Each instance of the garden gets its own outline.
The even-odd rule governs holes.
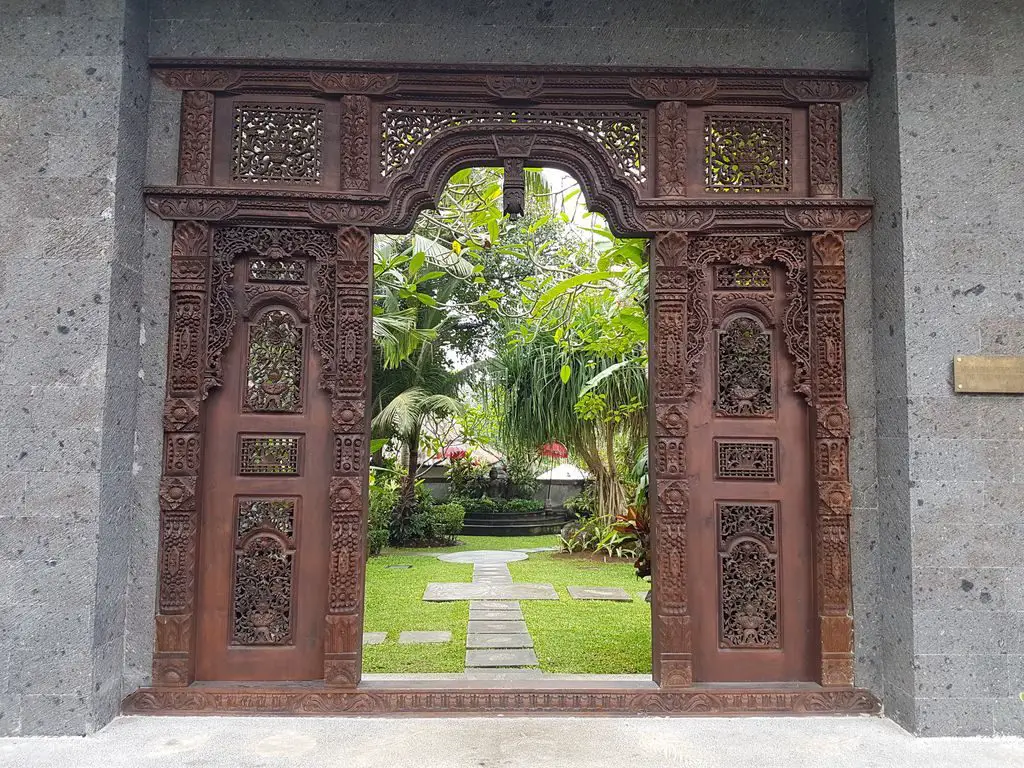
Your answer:
[[[600,216],[587,210],[577,183],[562,172],[527,168],[522,215],[507,215],[502,170],[473,167],[453,175],[434,210],[421,213],[412,234],[375,238],[373,413],[370,482],[369,560],[366,570],[364,671],[368,673],[461,673],[470,669],[534,671],[539,674],[647,674],[651,673],[647,495],[647,242],[614,237]]]

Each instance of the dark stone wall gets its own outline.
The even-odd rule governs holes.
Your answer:
[[[4,396],[0,523],[0,734],[83,734],[108,721],[117,712],[122,694],[125,600],[129,574],[127,544],[137,507],[133,476],[139,361],[140,258],[148,92],[147,51],[148,12],[144,4],[114,0],[6,1],[0,38],[0,303],[0,385]]]

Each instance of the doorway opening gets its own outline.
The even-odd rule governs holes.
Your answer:
[[[650,518],[647,500],[648,241],[613,236],[604,217],[588,210],[579,182],[561,169],[473,167],[457,171],[443,188],[435,208],[421,212],[409,234],[374,237],[373,364],[368,541],[364,617],[363,679],[531,680],[651,683]]]

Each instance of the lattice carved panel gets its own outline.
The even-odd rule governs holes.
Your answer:
[[[785,193],[791,190],[791,143],[790,116],[781,114],[755,115],[732,113],[713,113],[705,115],[705,190],[715,193]]]
[[[715,441],[716,463],[716,479],[724,479],[775,480],[777,476],[776,443],[772,441],[723,441]]]
[[[715,290],[753,290],[762,291],[771,289],[771,269],[763,266],[749,266],[720,265],[715,267]]]
[[[245,475],[299,475],[301,438],[296,436],[244,436],[240,438],[239,464],[239,473]]]
[[[716,334],[718,357],[716,410],[719,415],[735,417],[754,416],[770,416],[775,412],[771,334],[755,319],[745,316],[739,316],[732,319]]]
[[[777,536],[777,504],[719,503],[717,507],[719,524],[720,600],[720,646],[724,648],[780,648],[779,613],[779,570]]]
[[[248,354],[246,374],[246,387],[243,410],[254,412],[281,412],[298,413],[303,409],[304,330],[289,312],[281,309],[275,309],[265,313],[249,327]]]
[[[236,521],[236,545],[232,594],[232,645],[256,646],[267,645],[288,645],[292,640],[295,498],[243,498],[238,501]]]
[[[322,177],[322,160],[324,133],[324,111],[322,107],[311,105],[263,104],[236,104],[234,111],[232,177],[234,181],[254,183],[283,183],[320,184]]]
[[[381,115],[380,156],[380,175],[384,178],[390,177],[406,166],[428,141],[446,129],[476,125],[546,125],[571,129],[589,137],[604,149],[619,171],[627,178],[637,183],[644,183],[647,178],[647,116],[645,112],[625,110],[608,111],[560,110],[499,110],[462,107],[388,106]]]

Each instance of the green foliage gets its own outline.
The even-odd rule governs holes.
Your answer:
[[[465,510],[463,506],[455,501],[442,504],[435,504],[427,508],[432,539],[444,544],[453,543],[458,535],[462,532],[465,514]]]
[[[597,501],[595,487],[591,484],[587,484],[580,493],[568,498],[565,502],[565,507],[578,518],[588,518],[593,516],[596,511],[596,507]]]
[[[379,555],[388,542],[390,535],[390,527],[393,511],[398,501],[398,491],[395,482],[378,482],[371,485],[369,495],[368,548],[370,556]]]
[[[493,514],[499,511],[499,502],[492,498],[484,496],[485,497],[462,497],[456,499],[464,508],[467,515],[484,515]]]
[[[512,498],[504,501],[501,507],[501,512],[522,514],[538,512],[544,510],[544,502],[530,498]]]
[[[448,481],[448,495],[452,498],[464,497],[474,499],[478,499],[484,495],[489,483],[488,469],[479,462],[473,459],[471,454],[459,457],[453,457],[450,461],[450,465],[445,477]]]

